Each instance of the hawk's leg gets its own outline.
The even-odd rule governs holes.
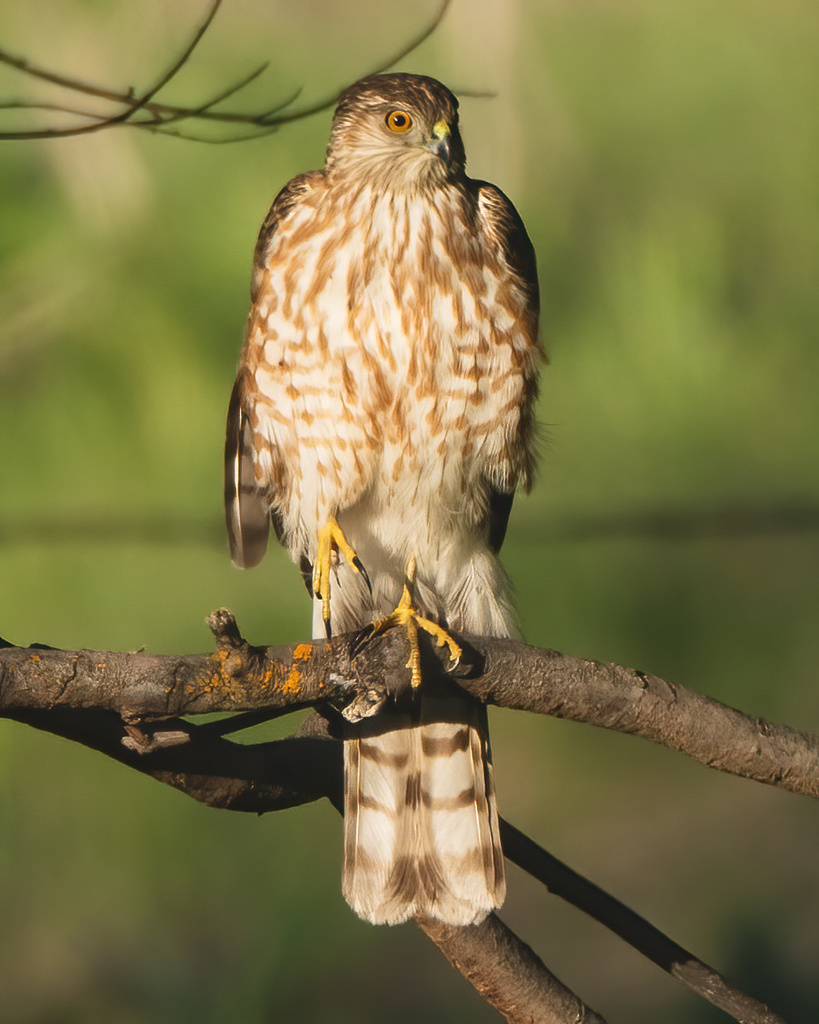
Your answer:
[[[446,645],[449,649],[451,660],[450,669],[454,669],[459,663],[463,650],[450,635],[442,627],[419,614],[414,607],[414,587],[416,567],[415,558],[411,556],[408,560],[405,572],[405,579],[402,596],[397,607],[389,616],[374,623],[371,636],[396,626],[406,627],[410,648],[410,656],[406,665],[411,671],[411,686],[417,689],[421,684],[420,652],[418,642],[418,628],[428,633],[435,639],[439,647]]]
[[[322,616],[327,637],[331,637],[330,588],[330,571],[337,566],[339,555],[343,556],[357,574],[361,574],[371,591],[369,577],[356,552],[348,542],[335,517],[330,517],[318,533],[318,547],[313,572],[313,593],[322,603]]]

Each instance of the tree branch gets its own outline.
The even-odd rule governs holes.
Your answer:
[[[504,855],[545,885],[548,890],[591,916],[690,989],[743,1024],[786,1024],[769,1007],[736,989],[711,967],[680,946],[634,911],[550,854],[502,818],[500,824]]]
[[[586,1005],[548,970],[532,949],[512,932],[494,913],[478,925],[458,928],[427,919],[418,920],[418,925],[439,947],[450,962],[476,989],[486,1001],[496,1009],[512,1024],[606,1024],[605,1020]]]
[[[94,709],[61,711],[34,709],[4,713],[6,717],[82,744],[162,782],[212,807],[260,814],[327,798],[341,806],[342,744],[305,731],[278,741],[250,745],[235,743],[209,731],[207,726],[197,726],[180,719],[165,719],[158,723],[127,724],[114,712]]]
[[[563,718],[636,735],[681,752],[714,769],[814,797],[819,796],[819,737],[739,711],[690,689],[635,669],[582,659],[512,641],[470,639],[486,660],[480,676],[458,680],[463,688],[486,703]]]
[[[405,636],[397,630],[371,638],[368,630],[334,639],[279,647],[254,647],[242,639],[232,614],[222,609],[208,618],[218,646],[214,653],[181,657],[12,647],[0,641],[0,715],[82,742],[207,804],[221,808],[262,813],[326,797],[342,811],[341,717],[354,721],[372,714],[388,699],[400,699],[407,688]],[[683,688],[634,670],[587,661],[512,641],[471,637],[458,671],[457,684],[483,701],[644,735],[723,770],[812,795],[818,792],[817,738],[755,719]],[[733,988],[717,972],[669,939],[643,918],[557,860],[509,824],[501,822],[504,853],[549,888],[608,927],[658,965],[737,1020],[753,1024],[785,1024],[768,1007]],[[493,916],[476,928],[452,929],[427,920],[418,924],[478,991],[510,1021],[603,1022],[549,972],[532,950]],[[245,745],[231,742],[225,734],[310,704],[322,711],[309,717],[296,735],[271,743]],[[424,646],[425,681],[444,675],[440,651]],[[194,725],[178,716],[217,711],[240,712],[229,719]]]
[[[116,711],[126,717],[152,718],[209,712],[284,709],[324,703],[353,719],[371,715],[388,697],[406,688],[404,637],[394,630],[363,644],[359,634],[280,647],[254,647],[229,634],[231,615],[223,610],[210,618],[218,643],[216,653],[180,656],[5,647],[0,650],[0,714],[19,709],[96,708]],[[587,660],[509,640],[468,637],[457,683],[485,703],[564,718],[637,735],[681,752],[713,768],[806,795],[819,797],[819,737],[751,716],[688,689],[634,669]],[[445,657],[428,648],[425,658]]]
[[[231,613],[222,610],[209,617],[209,624],[218,641],[215,653],[182,656],[133,653],[58,650],[38,645],[21,649],[0,642],[0,714],[21,709],[62,710],[94,709],[115,711],[127,720],[163,718],[187,714],[284,708],[294,710],[323,701],[334,707],[381,705],[386,696],[385,681],[369,679],[367,666],[351,667],[349,638],[268,648],[255,647],[241,640]]]
[[[269,65],[265,63],[209,100],[193,107],[184,107],[158,102],[155,98],[175,77],[190,59],[217,14],[223,0],[212,0],[207,12],[183,50],[166,71],[147,89],[138,94],[133,89],[115,90],[102,87],[34,65],[28,60],[0,50],[0,62],[26,76],[44,81],[66,91],[119,105],[122,109],[109,117],[66,104],[14,101],[0,102],[0,109],[46,110],[68,114],[85,119],[78,125],[0,132],[0,140],[27,140],[78,136],[95,132],[119,125],[127,125],[194,141],[211,142],[239,141],[271,133],[281,125],[310,116],[334,106],[340,94],[337,90],[310,105],[288,113],[282,112],[296,101],[301,89],[280,103],[260,113],[215,110],[217,106],[255,80]],[[223,138],[204,138],[169,127],[186,119],[254,127],[256,131]],[[442,0],[434,18],[399,51],[365,74],[375,74],[383,72],[415,50],[437,29],[449,6],[450,0]]]

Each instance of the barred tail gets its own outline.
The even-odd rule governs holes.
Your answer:
[[[417,696],[414,714],[386,712],[349,729],[345,743],[345,857],[342,893],[358,915],[373,923],[396,924],[415,916],[426,916],[457,926],[477,923],[504,901],[505,873],[499,837],[485,707],[469,697],[421,695]]]

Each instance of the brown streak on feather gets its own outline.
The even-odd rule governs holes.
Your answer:
[[[404,803],[406,807],[414,809],[418,806],[422,799],[421,784],[421,777],[420,772],[416,771],[407,775],[406,779],[404,797]]]
[[[424,755],[430,757],[450,756],[454,753],[468,749],[470,736],[469,728],[465,726],[458,729],[448,736],[444,737],[433,737],[422,733],[421,742]]]
[[[373,797],[359,793],[358,798],[358,806],[363,809],[370,810],[389,815],[392,815],[394,812],[392,807],[380,801]]]
[[[424,791],[420,795],[424,806],[433,811],[440,812],[450,812],[464,809],[470,807],[475,803],[476,795],[475,787],[471,786],[463,790],[454,797],[435,797]]]
[[[384,750],[376,744],[371,742],[367,742],[362,740],[359,744],[359,749],[360,757],[378,764],[387,766],[397,770],[403,770],[406,766],[408,762],[408,755],[404,754],[393,754],[392,752]]]

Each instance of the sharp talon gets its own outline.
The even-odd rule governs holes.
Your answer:
[[[331,620],[328,618],[324,620],[325,635],[328,640],[332,638],[332,633]]]
[[[363,577],[369,592],[372,596],[372,585],[366,569],[357,554],[352,561],[353,566],[359,574]]]
[[[363,650],[375,633],[374,623],[360,630],[350,643],[350,658],[353,659]]]

